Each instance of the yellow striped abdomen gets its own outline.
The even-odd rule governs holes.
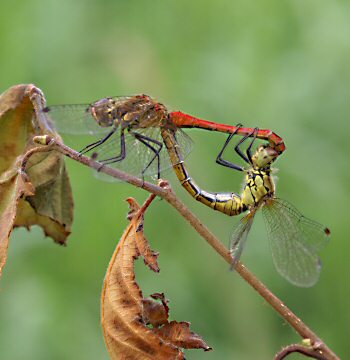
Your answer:
[[[175,172],[181,184],[192,197],[215,210],[222,212],[230,216],[237,215],[246,210],[246,206],[244,205],[240,196],[234,193],[213,193],[202,190],[192,179],[189,175],[185,167],[180,148],[176,141],[173,130],[164,128],[162,128],[161,133],[164,142],[167,148],[169,156]]]

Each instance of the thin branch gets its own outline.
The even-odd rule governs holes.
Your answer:
[[[105,166],[88,157],[84,156],[48,135],[34,137],[34,141],[40,144],[46,144],[46,147],[32,149],[24,157],[22,171],[25,172],[25,166],[28,159],[34,153],[40,151],[45,151],[39,149],[45,149],[49,151],[55,150],[67,156],[72,159],[113,177],[144,189],[164,199],[176,209],[182,216],[214,249],[230,266],[234,261],[229,251],[191,211],[178,199],[173,191],[170,187],[164,188],[138,178],[111,167]],[[235,269],[241,276],[246,281],[298,332],[303,339],[310,339],[314,351],[328,360],[340,360],[317,335],[299,318],[276,296],[250,271],[240,261],[236,264]]]
[[[293,353],[299,353],[312,358],[319,360],[328,360],[328,357],[313,349],[302,345],[300,344],[293,344],[284,348],[275,356],[274,360],[282,360],[286,358],[289,355]]]

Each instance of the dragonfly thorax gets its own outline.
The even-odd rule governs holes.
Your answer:
[[[168,114],[166,107],[162,104],[157,102],[147,95],[136,95],[131,97],[119,98],[105,98],[98,101],[91,105],[88,109],[100,127],[118,126],[120,123],[123,128],[133,129],[142,128],[146,128],[163,126]]]
[[[253,207],[259,206],[265,199],[273,197],[275,193],[275,186],[273,178],[271,173],[271,169],[269,168],[263,170],[250,168],[246,172],[245,185],[241,196],[243,207],[247,209],[251,209]]]
[[[129,126],[136,128],[141,128],[160,127],[164,126],[167,121],[168,117],[168,112],[164,105],[160,103],[155,102],[154,100],[149,100],[151,101],[146,102],[141,106],[133,112],[129,112],[124,116],[123,121],[128,124],[130,124]]]
[[[264,199],[271,198],[275,193],[275,186],[271,171],[271,165],[278,155],[276,150],[267,145],[260,145],[252,158],[252,167],[246,170],[246,175],[245,184],[241,198],[243,206],[248,209],[254,207],[259,206]]]

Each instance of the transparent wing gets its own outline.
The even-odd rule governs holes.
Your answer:
[[[109,132],[110,128],[99,126],[91,112],[91,106],[94,104],[79,104],[75,105],[56,105],[45,108],[44,111],[49,118],[53,123],[55,128],[59,133],[77,135],[105,134]],[[132,97],[128,96],[113,97],[118,107],[118,103],[124,103],[128,99]]]
[[[184,160],[187,157],[192,150],[194,146],[193,140],[181,129],[179,128],[177,128],[175,134],[176,141],[180,147],[181,151],[181,154]]]
[[[77,135],[102,134],[108,133],[110,130],[110,128],[102,127],[98,125],[98,124],[92,115],[90,109],[90,105],[82,105],[61,105],[51,106],[45,109],[45,113],[53,123],[54,127],[59,133],[63,133]]]
[[[321,262],[316,253],[328,243],[329,239],[330,231],[324,226],[303,216],[294,206],[283,200],[279,199],[271,199],[264,205],[262,210],[268,233],[273,260],[276,268],[279,273],[294,285],[305,287],[313,286],[318,280],[321,268]]]
[[[159,156],[159,164],[160,172],[163,173],[172,167],[167,151],[160,133],[159,127],[151,127],[149,128],[140,128],[133,130],[133,132],[124,131],[125,147],[125,158],[121,161],[114,162],[108,160],[118,156],[121,152],[121,129],[117,129],[115,133],[104,143],[88,152],[88,156],[94,154],[94,158],[102,163],[107,162],[107,165],[121,170],[138,177],[142,177],[142,172],[145,170],[143,175],[145,179],[156,179],[158,174],[158,158],[156,155],[156,151]],[[176,138],[180,146],[183,157],[186,157],[192,149],[192,140],[180,128],[176,132]],[[103,180],[112,180],[102,173],[96,173],[97,177]],[[141,135],[144,142],[141,141],[132,134],[134,133]]]
[[[245,244],[254,219],[255,212],[253,210],[241,219],[231,235],[230,246],[230,252],[234,259],[232,266],[233,268],[239,260]]]

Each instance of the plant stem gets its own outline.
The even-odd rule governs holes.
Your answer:
[[[326,360],[329,358],[311,348],[304,346],[300,344],[291,344],[283,349],[275,356],[274,360],[282,360],[286,358],[289,355],[293,353],[299,353],[304,355],[308,357],[311,357],[318,360]]]

